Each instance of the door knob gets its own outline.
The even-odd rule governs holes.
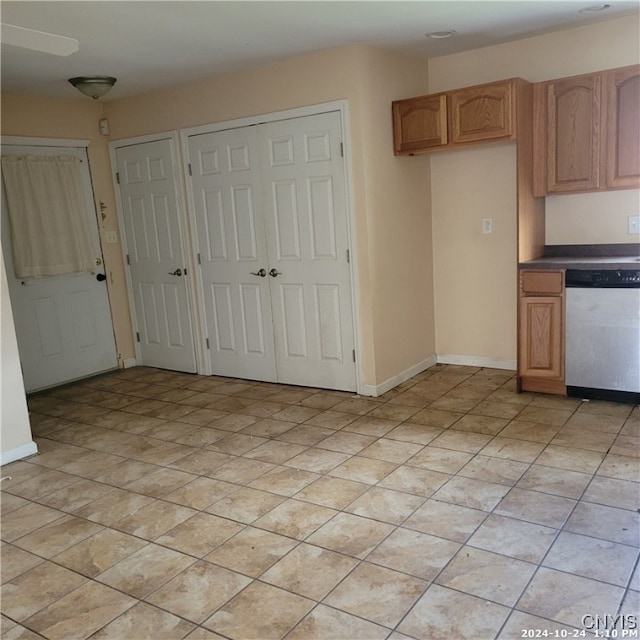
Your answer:
[[[276,270],[278,269],[273,268],[269,271],[269,275],[274,278],[281,274],[282,273]]]
[[[259,272],[251,272],[251,275],[262,277],[265,277],[267,274],[266,270],[263,268],[261,268],[257,271]]]
[[[98,273],[96,276],[97,281],[101,282],[106,280],[106,275],[101,273]]]
[[[179,268],[178,267],[175,271],[171,272],[169,272],[169,275],[181,276],[182,274],[182,270]]]

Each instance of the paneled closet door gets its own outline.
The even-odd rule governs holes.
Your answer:
[[[355,390],[354,341],[343,159],[340,153],[341,126],[338,112],[191,136],[188,142],[196,248],[200,262],[204,323],[209,343],[211,367],[213,374],[345,390]]]
[[[191,182],[195,220],[195,239],[200,267],[200,283],[212,374],[267,381],[276,381],[272,320],[270,307],[268,267],[263,217],[256,126],[225,130],[189,137],[189,157],[192,175]]]
[[[348,234],[344,162],[341,152],[341,126],[339,112],[322,114],[267,123],[259,128],[265,223],[267,238],[278,382],[345,390],[355,390],[354,340]]]
[[[116,151],[117,170],[119,177],[118,190],[122,208],[128,255],[128,262],[137,322],[136,326],[143,365],[187,372],[196,372],[196,364],[189,294],[187,280],[189,276],[184,250],[177,181],[174,173],[176,164],[172,139],[165,139],[119,147]]]

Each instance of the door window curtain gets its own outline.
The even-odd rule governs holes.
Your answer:
[[[10,224],[14,266],[16,277],[21,278],[52,276],[70,273],[88,271],[95,267],[95,257],[87,217],[87,207],[80,170],[80,159],[72,156],[2,156],[1,163]]]

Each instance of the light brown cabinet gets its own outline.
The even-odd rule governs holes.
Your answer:
[[[396,155],[413,155],[461,145],[507,139],[514,139],[516,135],[516,109],[518,88],[525,83],[517,78],[447,92],[394,101],[392,105],[394,140],[394,151]]]
[[[520,279],[518,346],[518,373],[521,390],[551,393],[567,393],[564,381],[564,273],[560,271],[544,271],[520,270]]]
[[[534,86],[534,120],[535,134],[534,187],[536,195],[582,192],[611,189],[640,187],[640,65],[540,83]]]
[[[396,155],[420,153],[431,148],[446,145],[448,141],[447,120],[446,94],[437,94],[398,101],[392,103],[394,134],[394,151]]]
[[[516,80],[511,80],[451,91],[449,95],[451,122],[451,144],[457,144],[469,142],[476,142],[515,137],[515,100]]]
[[[610,71],[605,74],[604,92],[607,111],[606,186],[613,188],[629,188],[640,187],[640,65]]]

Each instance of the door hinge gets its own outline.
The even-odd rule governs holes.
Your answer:
[[[200,253],[197,253],[197,260],[199,265],[203,264],[201,262],[201,258]]]
[[[116,172],[116,180],[117,184],[120,184],[120,176],[119,172]]]
[[[346,251],[346,257],[347,263],[350,263],[350,251],[348,248]]]
[[[206,348],[209,349],[210,349],[210,345],[209,338],[206,338]]]
[[[353,350],[352,351],[352,357],[354,364],[356,361],[356,353],[355,349]]]
[[[130,262],[130,256],[128,253],[126,256],[127,265],[128,265],[132,264]]]
[[[139,344],[140,341],[140,336],[139,332],[136,332],[136,339]]]
[[[188,163],[188,170],[189,176],[192,176],[192,167],[191,163]]]
[[[343,157],[344,157],[344,143],[342,142],[340,142],[340,156]]]

